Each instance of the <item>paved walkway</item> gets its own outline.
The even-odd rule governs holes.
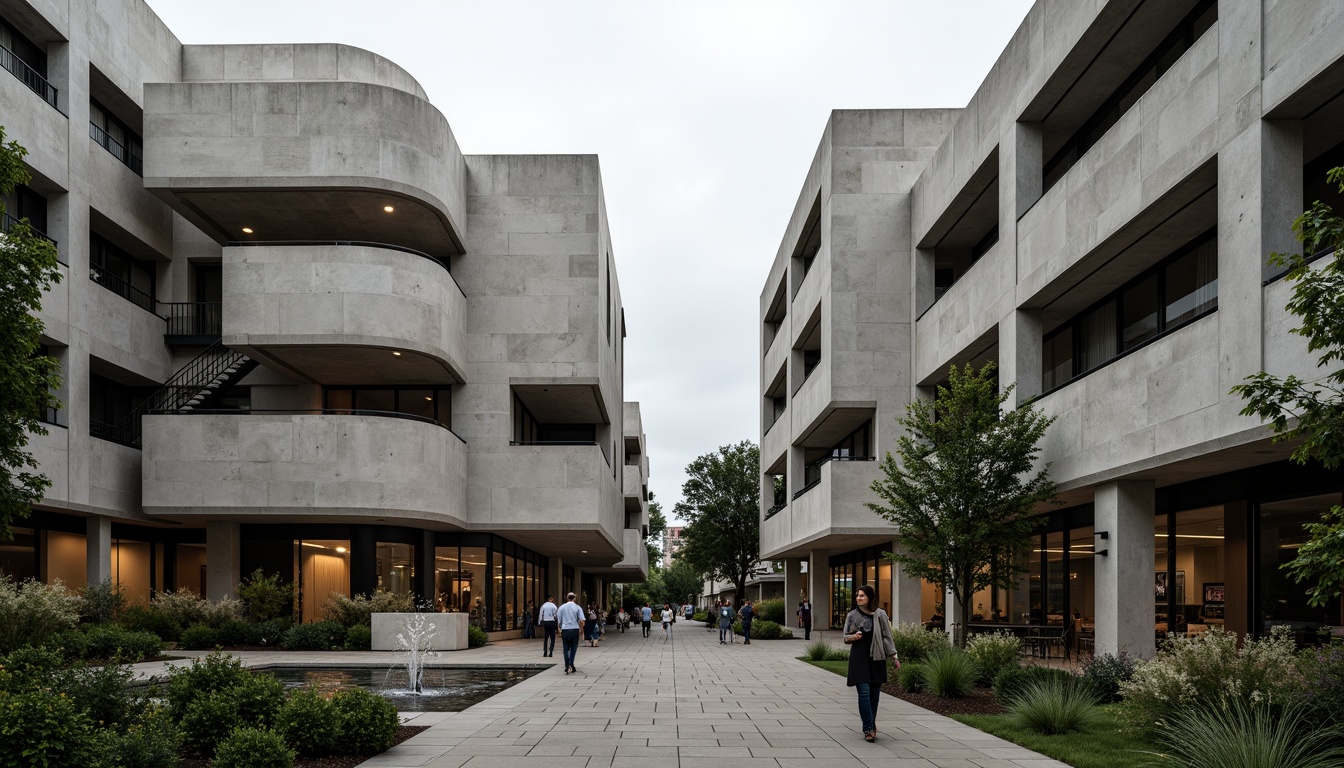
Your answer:
[[[578,674],[564,675],[558,642],[555,659],[542,659],[539,641],[512,640],[441,656],[438,663],[497,665],[555,662],[554,666],[462,712],[407,714],[406,723],[432,726],[428,730],[361,765],[370,768],[542,768],[699,768],[710,763],[740,768],[818,768],[849,765],[858,768],[1067,768],[1064,764],[884,694],[878,715],[879,737],[875,745],[863,742],[854,694],[841,677],[796,660],[805,645],[800,641],[764,641],[723,646],[702,624],[677,623],[670,642],[664,642],[655,623],[654,636],[644,641],[638,631],[608,634],[599,649],[581,645],[576,660]],[[250,664],[387,661],[389,654],[302,654],[240,653]],[[138,665],[147,673],[159,665]]]

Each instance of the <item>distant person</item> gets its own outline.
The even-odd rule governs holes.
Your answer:
[[[746,600],[738,613],[742,623],[744,634],[744,644],[750,644],[751,641],[750,636],[751,627],[754,617],[754,610],[750,600]]]
[[[590,647],[596,647],[599,636],[599,629],[598,615],[594,604],[589,603],[587,608],[585,630],[586,639],[590,642]]]
[[[670,604],[665,604],[661,613],[661,619],[664,642],[666,642],[671,631],[675,616],[671,608]]]
[[[812,621],[812,605],[808,599],[804,598],[799,604],[797,612],[799,619],[799,626],[804,630],[804,640],[810,640],[810,633]]]
[[[688,622],[692,620],[693,614],[693,606],[689,603],[682,605],[683,618]]]
[[[733,635],[732,625],[734,616],[734,612],[729,600],[725,598],[719,607],[717,612],[719,628],[720,644],[731,643],[735,642]]]
[[[652,609],[647,601],[641,610],[641,620],[643,637],[646,639],[651,635]]]
[[[522,637],[525,639],[531,639],[535,637],[535,630],[534,619],[535,607],[533,602],[529,600],[526,605],[525,612],[523,618]]]
[[[553,657],[553,652],[556,639],[558,606],[554,603],[554,596],[548,594],[546,599],[539,611],[539,617],[543,632],[543,657]]]
[[[887,681],[887,660],[891,659],[899,670],[899,661],[892,636],[890,621],[885,611],[876,606],[876,590],[870,585],[862,585],[855,592],[856,607],[845,618],[843,626],[843,640],[850,646],[847,685],[856,688],[859,712],[865,741],[874,742],[877,733],[875,721],[881,694],[881,685]]]
[[[622,607],[617,615],[617,622],[618,628],[621,633],[624,633],[628,625],[630,617],[626,610]]]
[[[567,601],[558,609],[557,614],[562,640],[565,669],[566,674],[576,673],[575,660],[579,638],[585,622],[583,609],[576,603],[574,593],[567,593]]]

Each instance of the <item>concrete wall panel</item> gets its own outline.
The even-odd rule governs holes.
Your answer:
[[[418,82],[406,71],[388,59],[363,49],[341,44],[304,44],[186,45],[182,51],[182,80],[192,82],[212,81],[245,82],[326,81],[371,83],[396,89],[428,101],[428,97]]]

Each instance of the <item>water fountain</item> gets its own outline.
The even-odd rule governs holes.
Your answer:
[[[417,613],[403,623],[403,631],[397,634],[398,652],[404,655],[408,682],[407,691],[413,695],[425,695],[423,680],[426,659],[438,657],[438,652],[432,648],[436,631],[433,624],[426,621],[425,614]]]

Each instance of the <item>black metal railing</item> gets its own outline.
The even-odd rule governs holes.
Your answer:
[[[876,461],[876,456],[858,456],[828,455],[806,466],[804,475],[805,485],[792,496],[795,500],[821,482],[821,469],[824,464],[834,461],[848,462],[853,461]]]
[[[219,337],[222,332],[222,302],[158,302],[159,314],[166,322],[165,335],[172,336],[205,337]]]
[[[143,176],[143,166],[142,159],[133,153],[130,148],[124,145],[110,135],[103,128],[90,121],[90,135],[94,142],[98,144],[138,175]]]
[[[151,295],[132,286],[120,278],[98,267],[90,267],[90,278],[100,285],[143,309],[151,313],[155,313],[155,301]]]
[[[786,508],[787,504],[782,502],[769,508],[763,517],[768,520]]]
[[[595,441],[562,441],[511,441],[510,446],[595,446],[599,444]]]
[[[66,427],[67,425],[63,416],[64,412],[57,407],[48,405],[43,407],[38,416],[37,420],[41,423],[55,426]]]
[[[819,476],[818,478],[809,482],[792,495],[792,499],[796,500],[821,483]]]
[[[97,420],[90,420],[90,432],[91,436],[136,448],[140,448],[139,435],[139,424],[138,419],[134,423],[134,429],[130,429],[129,422],[125,420],[116,424],[107,423]]]
[[[57,262],[68,267],[68,264],[60,254],[57,241],[52,238],[42,231],[33,226],[29,220],[28,224],[29,230],[33,235],[49,242],[52,246],[57,248]],[[14,217],[6,212],[0,219],[0,231],[9,232],[11,228],[24,220]]]
[[[0,46],[0,66],[10,72],[51,106],[59,111],[58,102],[58,90],[34,69],[9,49]]]

